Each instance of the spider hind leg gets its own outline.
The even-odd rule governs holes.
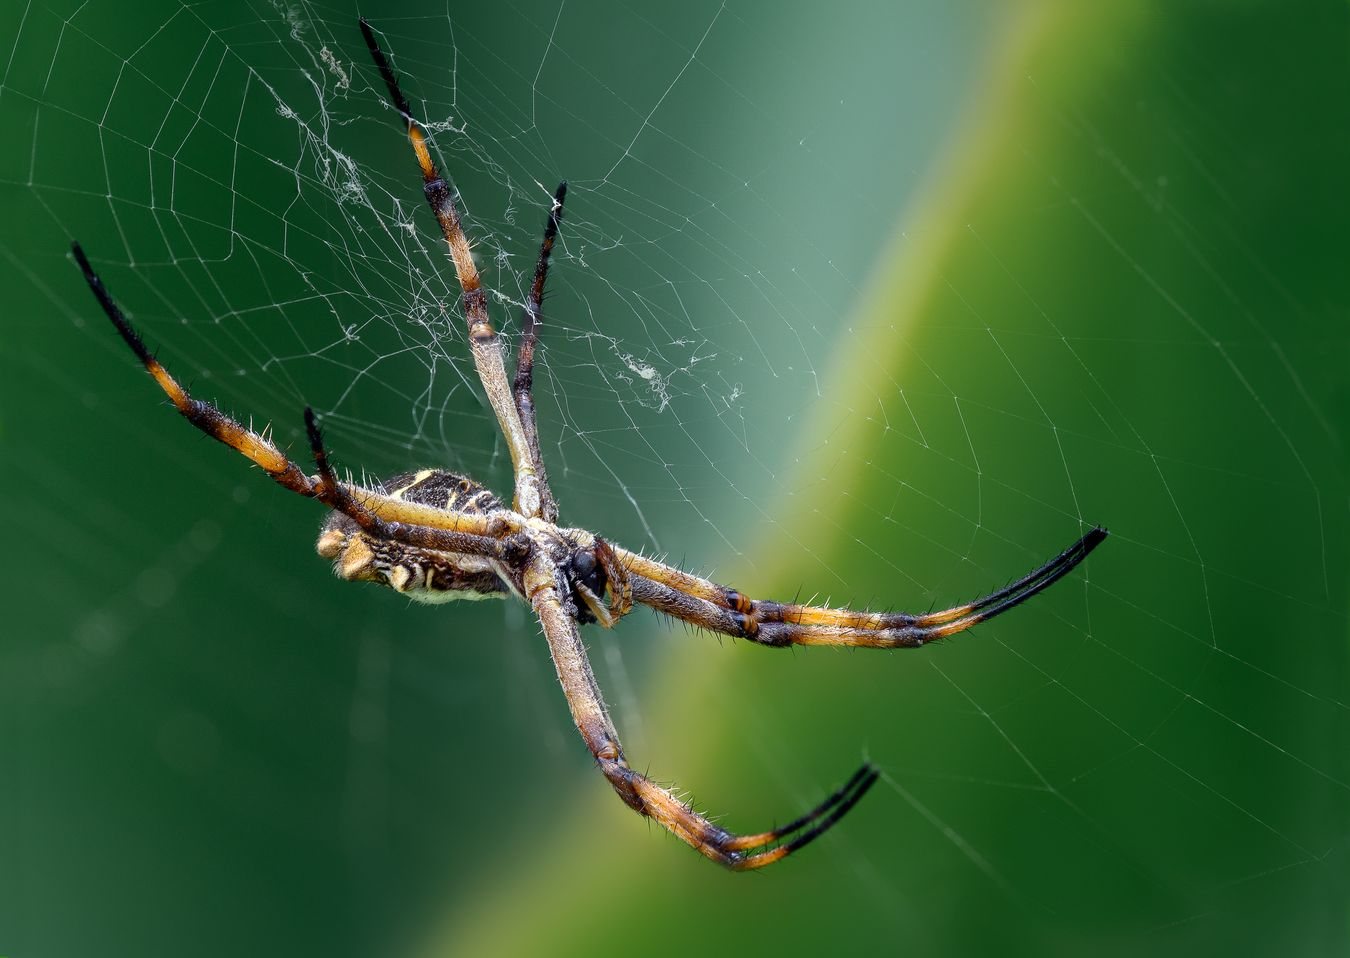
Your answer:
[[[577,620],[566,608],[554,570],[545,562],[528,569],[524,577],[525,591],[541,623],[574,723],[609,783],[627,806],[654,820],[708,858],[736,871],[752,870],[776,862],[814,840],[840,820],[876,782],[879,772],[865,764],[845,785],[811,811],[781,828],[739,836],[720,827],[662,786],[630,767],[619,744],[618,735],[603,702],[579,634]]]
[[[913,648],[957,634],[1012,609],[1048,588],[1078,566],[1107,536],[1106,529],[1094,528],[1062,553],[1011,584],[975,601],[930,614],[878,613],[754,600],[739,592],[625,550],[618,550],[620,562],[630,571],[634,598],[658,611],[706,629],[773,647],[795,645],[826,645],[881,648]]]
[[[597,758],[603,772],[625,803],[643,815],[654,819],[705,856],[735,871],[754,870],[779,861],[818,838],[840,820],[878,780],[880,773],[869,763],[864,763],[847,782],[813,809],[786,825],[765,832],[737,835],[719,827],[670,792],[629,767],[621,758],[609,759]]]

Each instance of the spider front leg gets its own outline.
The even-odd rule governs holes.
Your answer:
[[[312,498],[351,516],[355,521],[381,535],[427,548],[446,548],[458,544],[468,551],[498,548],[487,544],[518,532],[518,524],[507,517],[453,512],[398,500],[338,481],[332,474],[311,411],[306,409],[306,423],[320,476],[310,476],[275,445],[265,433],[254,432],[212,404],[196,399],[155,357],[119,307],[78,243],[72,243],[72,253],[93,295],[122,338],[183,417],[199,430],[244,455],[285,488],[307,498]]]
[[[451,186],[442,177],[430,153],[426,130],[412,115],[411,108],[368,23],[362,18],[358,23],[375,66],[385,83],[392,103],[404,119],[407,134],[424,180],[423,192],[443,233],[461,289],[461,300],[468,328],[471,352],[477,372],[511,454],[515,478],[514,508],[529,518],[542,515],[545,501],[552,502],[532,449],[506,373],[501,340],[487,313],[487,300],[460,217]]]
[[[541,622],[574,722],[605,776],[624,802],[644,816],[649,816],[706,857],[737,871],[756,869],[778,861],[817,838],[847,813],[876,781],[880,773],[865,763],[845,785],[814,809],[784,827],[760,833],[738,835],[721,828],[629,765],[605,706],[585,652],[576,622],[564,607],[558,570],[546,562],[533,562],[522,576],[527,596]]]
[[[976,601],[938,612],[920,615],[904,613],[871,613],[751,599],[739,592],[622,549],[614,550],[632,575],[633,598],[661,612],[706,629],[774,647],[796,644],[896,648],[913,648],[963,631],[1013,608],[1063,578],[1108,536],[1105,529],[1095,528],[1064,552],[1010,585]]]
[[[550,209],[531,287],[527,297],[513,383],[513,395],[536,471],[540,478],[541,494],[540,516],[549,522],[557,522],[558,509],[549,486],[540,448],[534,402],[532,393],[534,353],[542,320],[542,302],[551,253],[558,234],[567,188],[565,180],[558,186]]]

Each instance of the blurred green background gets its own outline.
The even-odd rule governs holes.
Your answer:
[[[377,475],[437,463],[509,489],[508,462],[470,379],[449,276],[404,143],[363,58],[353,8],[339,5],[9,2],[0,11],[0,254],[0,443],[4,480],[0,669],[0,955],[388,955],[886,951],[1033,954],[1345,953],[1350,942],[1350,705],[1346,653],[1350,273],[1346,269],[1350,9],[1342,3],[845,3],[822,9],[767,3],[366,5],[462,193],[501,324],[509,334],[553,183],[572,181],[539,384],[545,448],[566,519],[764,594],[924,608],[964,601],[1029,569],[1099,522],[1113,535],[1081,572],[997,623],[919,653],[774,652],[673,628],[642,611],[588,641],[631,759],[742,831],[795,817],[869,756],[885,777],[839,828],[788,862],[752,876],[726,875],[616,802],[574,734],[537,629],[516,605],[422,608],[335,580],[309,550],[321,516],[176,419],[98,314],[65,250],[77,236],[153,346],[196,391],[296,444],[302,405],[319,408],[342,464]]]

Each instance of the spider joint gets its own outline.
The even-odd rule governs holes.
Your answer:
[[[732,589],[726,589],[724,595],[724,599],[728,607],[740,613],[750,613],[753,607],[754,601],[739,591]]]
[[[627,765],[621,754],[616,758],[609,758],[606,753],[611,750],[618,752],[617,747],[612,742],[608,742],[596,751],[596,758],[604,775],[624,803],[642,815],[650,814],[645,801],[639,791],[641,776]]]
[[[463,291],[461,299],[465,313],[474,321],[474,325],[484,327],[489,330],[493,329],[492,324],[485,319],[487,304],[486,294],[481,287],[477,287]],[[475,320],[475,316],[485,318]],[[495,336],[495,332],[491,334]]]
[[[443,178],[438,177],[426,181],[423,187],[424,195],[433,208],[437,208],[440,200],[448,194],[448,187]]]
[[[504,537],[501,541],[502,558],[510,564],[522,564],[532,555],[534,547],[532,542],[528,536],[521,532],[515,532]]]

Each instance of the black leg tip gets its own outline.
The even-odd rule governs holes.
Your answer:
[[[76,241],[71,241],[71,252],[80,267],[86,276],[92,275],[92,268],[80,244]]]
[[[331,491],[336,484],[332,472],[322,434],[312,407],[306,406],[304,412],[304,421],[313,459],[324,486]]]
[[[1103,527],[1098,526],[1093,528],[1082,540],[1082,547],[1085,555],[1090,552],[1103,542],[1109,535],[1108,530]]]
[[[76,240],[71,242],[71,252],[82,271],[86,283],[105,313],[114,325],[123,339],[147,368],[154,364],[154,359],[137,332],[126,319],[98,275],[94,271],[81,246]]]
[[[360,17],[358,22],[362,34],[374,63],[385,82],[393,105],[409,122],[413,122],[410,106],[402,93],[392,69],[377,41],[371,27],[364,17]]]
[[[364,17],[360,17],[358,22],[361,33],[371,55],[383,75],[389,70],[387,62],[369,23]]]

